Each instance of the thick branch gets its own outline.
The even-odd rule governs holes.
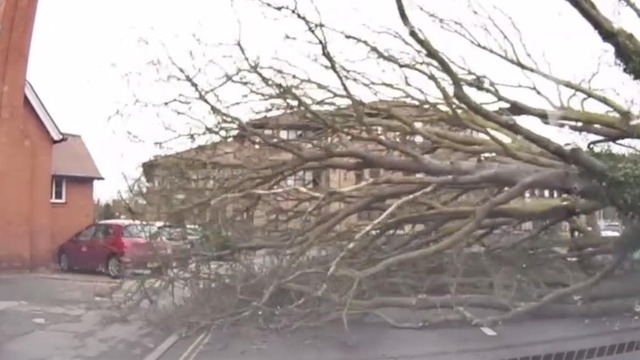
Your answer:
[[[640,80],[640,41],[632,34],[623,29],[617,27],[603,14],[599,10],[592,0],[567,0],[580,14],[583,18],[589,22],[594,29],[603,40],[614,48],[617,59],[623,64],[625,72],[632,76],[636,80]]]

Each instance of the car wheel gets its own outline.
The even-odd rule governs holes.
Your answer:
[[[61,271],[66,272],[70,270],[70,266],[69,259],[68,255],[64,252],[60,252],[58,260],[59,260],[59,266]]]
[[[122,263],[120,259],[116,256],[114,255],[115,256],[111,256],[107,259],[106,270],[108,275],[113,278],[118,278],[122,276]]]

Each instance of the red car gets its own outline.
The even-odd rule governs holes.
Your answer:
[[[145,269],[152,269],[160,266],[157,253],[148,237],[158,229],[152,224],[126,220],[108,220],[96,223],[86,228],[61,245],[58,252],[58,262],[62,271],[68,271],[73,269],[99,271],[105,272],[112,277],[120,277],[130,270]]]

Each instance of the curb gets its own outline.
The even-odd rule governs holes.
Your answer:
[[[114,284],[119,282],[119,280],[108,278],[99,274],[66,273],[36,272],[0,272],[0,279],[11,279],[29,277],[36,278],[40,278],[64,281],[86,282],[91,283],[97,283]]]
[[[119,280],[107,279],[100,278],[98,275],[96,278],[85,278],[77,277],[77,278],[72,275],[43,274],[31,273],[30,276],[41,278],[48,279],[63,281],[83,282],[88,283],[98,283],[111,284],[115,284],[119,282]]]

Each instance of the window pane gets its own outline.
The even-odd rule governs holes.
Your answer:
[[[363,182],[364,176],[364,174],[362,170],[359,170],[355,172],[355,184],[359,184]]]
[[[52,199],[55,200],[60,200],[58,201],[64,200],[64,180],[59,178],[54,178],[53,181],[53,190]]]
[[[94,234],[93,238],[98,239],[102,239],[109,238],[113,233],[112,227],[108,225],[98,225]]]
[[[77,240],[79,241],[83,241],[90,240],[92,237],[96,228],[96,226],[92,226],[86,229],[77,236]]]
[[[123,237],[128,238],[149,238],[151,234],[157,231],[157,227],[152,225],[142,224],[138,224],[134,225],[129,225],[124,228],[123,233]]]

